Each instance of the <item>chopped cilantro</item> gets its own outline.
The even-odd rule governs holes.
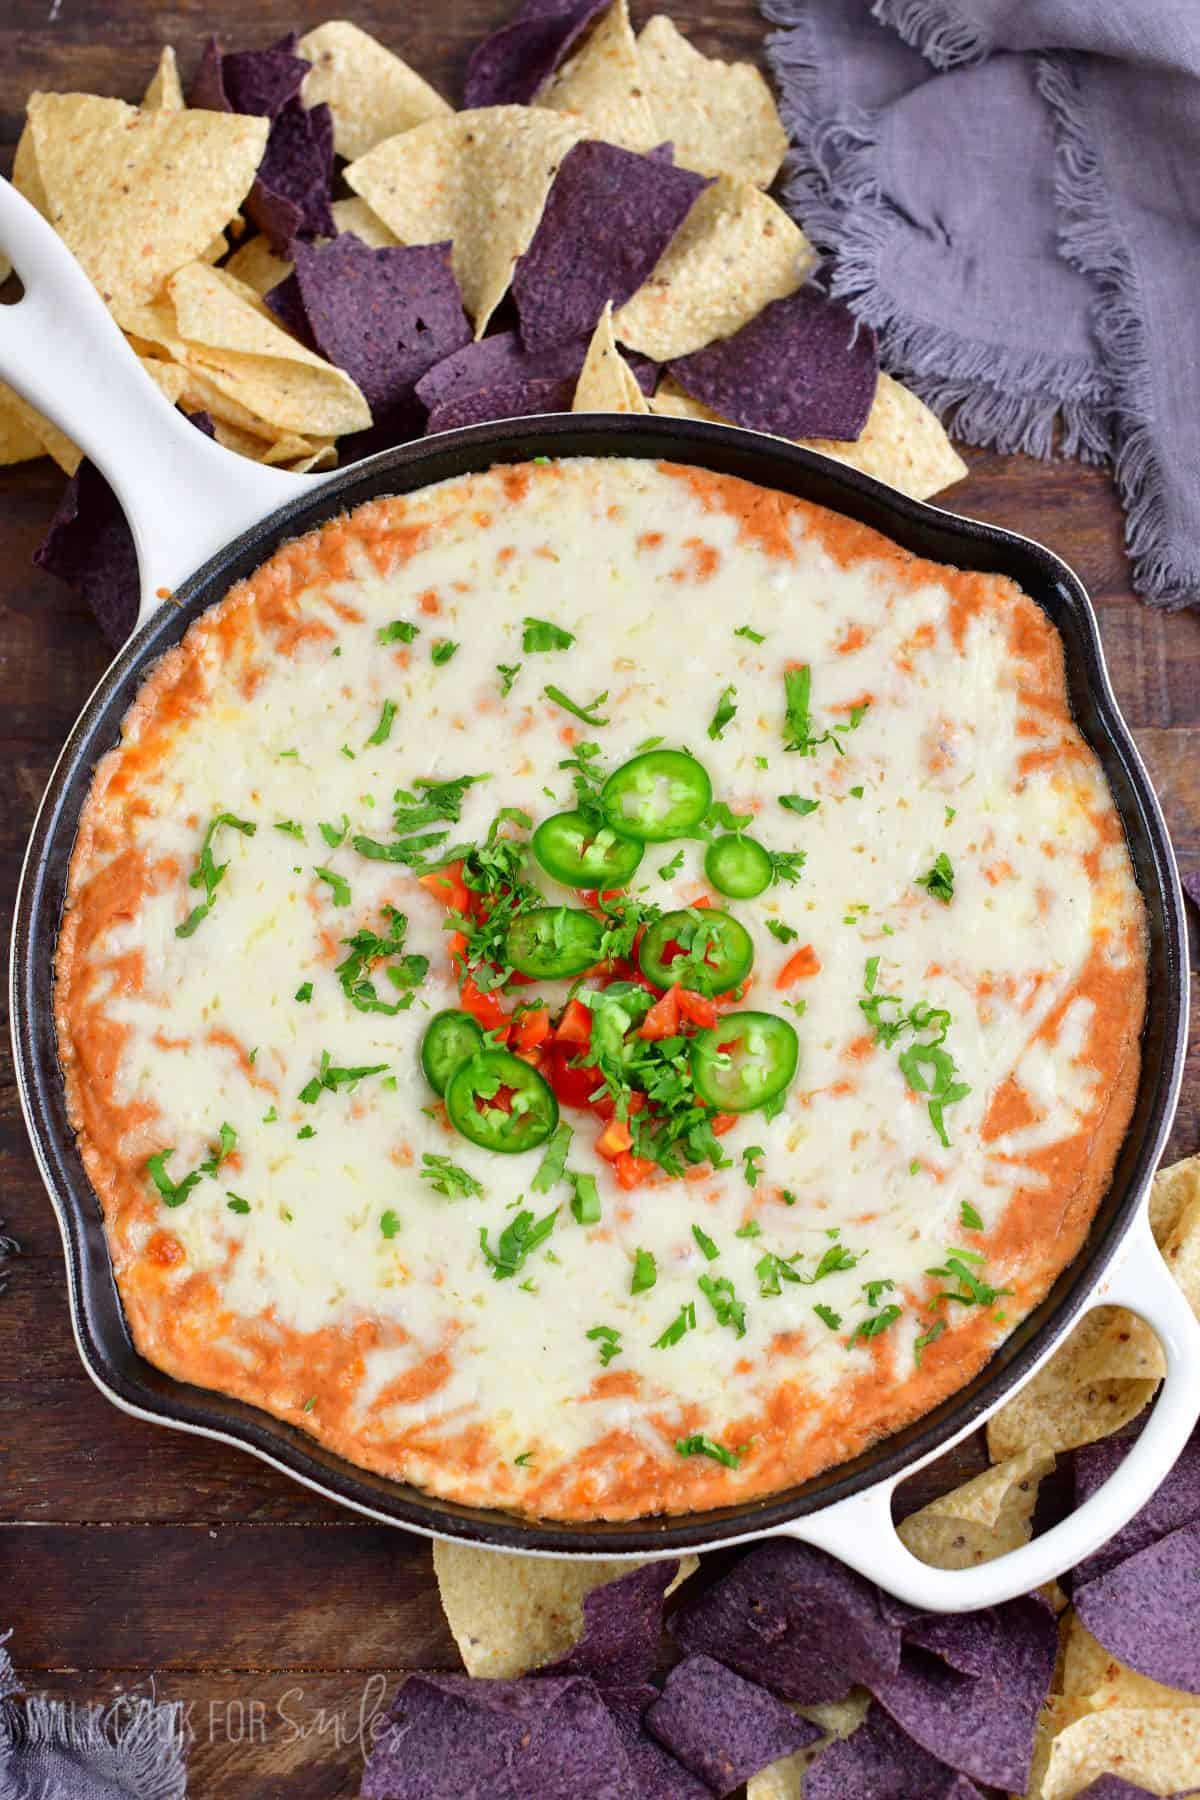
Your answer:
[[[848,790],[851,797],[861,799],[864,794],[864,787],[861,785],[855,785]]]
[[[547,1239],[554,1228],[559,1209],[555,1209],[535,1222],[533,1211],[521,1210],[499,1236],[494,1252],[489,1246],[487,1228],[481,1228],[479,1235],[481,1249],[496,1281],[509,1278],[520,1270],[529,1256]]]
[[[787,810],[794,812],[801,816],[807,816],[819,808],[820,801],[794,794],[778,796],[779,804]]]
[[[751,1145],[743,1148],[742,1153],[745,1180],[752,1189],[756,1187],[761,1173],[760,1164],[765,1152],[764,1147],[757,1145]]]
[[[598,1325],[588,1330],[585,1335],[588,1340],[598,1343],[601,1364],[606,1367],[612,1359],[621,1353],[620,1331],[606,1325]]]
[[[936,1278],[956,1282],[956,1286],[942,1290],[934,1296],[933,1304],[939,1304],[943,1301],[955,1301],[966,1306],[973,1305],[992,1306],[1000,1297],[1014,1293],[1011,1288],[996,1288],[978,1278],[967,1265],[962,1253],[947,1254],[944,1264],[927,1269],[926,1273]]]
[[[765,640],[765,635],[753,629],[748,625],[743,625],[735,629],[734,635],[745,638],[756,644],[762,644]]]
[[[922,1353],[927,1346],[937,1341],[943,1334],[947,1328],[947,1322],[944,1317],[934,1321],[929,1330],[916,1338],[914,1342],[914,1360],[918,1367],[921,1363]]]
[[[380,718],[374,730],[365,741],[370,745],[381,745],[386,742],[390,735],[396,711],[396,703],[389,698],[383,702]]]
[[[221,1123],[217,1143],[209,1146],[209,1154],[197,1167],[178,1182],[173,1181],[166,1169],[167,1162],[174,1154],[174,1147],[167,1147],[147,1158],[147,1170],[164,1204],[173,1208],[183,1204],[204,1176],[214,1176],[237,1145],[237,1132],[227,1123]]]
[[[670,860],[659,867],[658,872],[661,879],[670,880],[679,873],[684,861],[684,851],[680,848]]]
[[[429,962],[425,955],[404,953],[408,917],[389,904],[381,908],[387,929],[383,936],[364,926],[343,941],[350,953],[334,969],[345,996],[358,1011],[393,1016],[411,1006],[417,988],[428,974]],[[373,965],[382,962],[384,975],[403,996],[394,1003],[380,999],[372,977]]]
[[[952,823],[956,816],[956,808],[947,804],[945,808],[944,822],[947,827]]]
[[[302,1140],[311,1139],[317,1135],[315,1128],[310,1125],[304,1125],[297,1133],[297,1139]]]
[[[735,1236],[740,1239],[754,1239],[760,1236],[762,1228],[758,1220],[752,1218],[736,1230]]]
[[[244,1215],[249,1213],[251,1209],[249,1202],[232,1191],[227,1190],[227,1209],[235,1214]]]
[[[223,826],[249,837],[254,836],[257,828],[254,823],[240,819],[228,812],[219,812],[210,822],[205,832],[195,868],[188,878],[188,886],[205,891],[205,900],[194,907],[183,922],[175,928],[175,936],[182,938],[190,937],[211,911],[217,891],[227,870],[228,863],[217,864],[213,856],[212,847],[216,834]]]
[[[547,1193],[564,1177],[566,1160],[573,1134],[572,1127],[565,1121],[560,1120],[546,1147],[541,1163],[530,1184],[532,1189],[539,1193]]]
[[[380,628],[376,634],[377,642],[384,644],[399,641],[410,645],[419,633],[419,626],[402,620],[395,620]]]
[[[320,822],[318,828],[326,844],[331,848],[336,849],[343,843],[349,830],[349,823],[348,816],[343,813],[340,827],[326,822]]]
[[[924,887],[932,897],[947,905],[952,901],[954,890],[954,873],[949,859],[945,852],[940,852],[929,870],[923,875],[915,878],[915,884]]]
[[[313,984],[311,980],[305,982],[297,989],[294,997],[297,1002],[304,1004],[311,1002],[313,991]]]
[[[841,1329],[842,1322],[842,1316],[829,1306],[823,1303],[814,1303],[812,1310],[819,1317],[829,1330],[835,1332]]]
[[[806,861],[806,852],[778,852],[768,850],[767,854],[771,865],[771,880],[773,884],[784,883],[791,885],[799,880]]]
[[[799,935],[797,930],[778,920],[769,918],[765,921],[767,929],[779,942],[786,944],[796,941]]]
[[[395,1238],[401,1229],[401,1223],[398,1215],[394,1210],[388,1209],[383,1212],[380,1219],[380,1229],[383,1237],[388,1240]]]
[[[718,1324],[733,1329],[738,1338],[744,1337],[746,1331],[744,1304],[738,1300],[732,1281],[725,1277],[717,1278],[702,1274],[698,1279],[698,1285],[712,1305]]]
[[[682,1304],[678,1315],[665,1329],[658,1339],[653,1341],[652,1348],[666,1348],[675,1346],[688,1331],[695,1329],[696,1323],[694,1302],[687,1302]]]
[[[960,1207],[960,1222],[965,1229],[979,1231],[983,1230],[983,1221],[981,1215],[971,1203],[963,1201]]]
[[[274,828],[278,831],[294,838],[301,842],[305,841],[304,827],[294,820],[276,821]]]
[[[766,1298],[779,1296],[782,1291],[782,1282],[800,1283],[802,1279],[792,1266],[793,1259],[782,1258],[773,1252],[767,1251],[755,1265],[755,1275],[759,1283],[760,1296]]]
[[[733,719],[737,713],[736,694],[736,687],[729,685],[724,688],[719,697],[714,715],[707,728],[709,739],[719,740],[723,737],[724,729]]]
[[[682,1456],[704,1455],[730,1468],[737,1468],[747,1446],[737,1450],[729,1449],[702,1433],[696,1433],[676,1441],[676,1452]]]
[[[517,676],[521,670],[522,664],[507,665],[497,664],[497,670],[501,677],[501,696],[505,698],[509,694]]]
[[[386,1071],[389,1066],[385,1063],[348,1067],[333,1066],[328,1051],[322,1050],[318,1073],[300,1091],[299,1098],[305,1104],[313,1104],[319,1097],[322,1091],[336,1092],[344,1087],[352,1088],[362,1079]]]
[[[316,1406],[316,1398],[313,1396],[307,1399],[304,1404],[303,1411],[307,1414],[313,1412]]]
[[[859,1321],[852,1332],[846,1347],[851,1349],[857,1341],[869,1341],[891,1327],[902,1316],[902,1308],[896,1304],[890,1304],[881,1310]]]
[[[347,879],[326,867],[314,867],[313,872],[319,880],[328,885],[332,892],[332,900],[334,907],[347,907],[351,901],[351,890]]]
[[[443,666],[453,658],[460,646],[458,642],[446,639],[434,641],[431,650],[431,657],[434,664],[438,666]]]
[[[262,1116],[261,1123],[268,1123],[277,1122],[278,1116],[276,1105],[272,1104],[267,1113]]]
[[[592,700],[581,706],[570,699],[559,687],[549,684],[543,689],[544,697],[579,719],[592,728],[599,728],[605,726],[610,722],[608,718],[596,716],[596,709],[606,702],[608,698],[607,690],[595,696]]]
[[[435,1191],[451,1198],[482,1195],[484,1191],[482,1183],[466,1170],[453,1163],[448,1156],[425,1152],[422,1157],[421,1177],[429,1182]]]
[[[863,1289],[868,1307],[873,1308],[878,1308],[882,1294],[894,1291],[895,1285],[893,1280],[884,1278],[870,1281],[863,1284]]]
[[[693,1224],[692,1229],[692,1235],[707,1261],[715,1260],[720,1253],[713,1239],[706,1234],[699,1225]]]
[[[578,1173],[567,1171],[567,1179],[573,1184],[574,1192],[570,1203],[573,1216],[580,1225],[588,1225],[598,1223],[601,1217],[601,1209],[595,1176],[589,1173]]]
[[[523,1452],[514,1458],[514,1465],[522,1467],[529,1466],[534,1453],[530,1450]]]
[[[640,1248],[635,1251],[635,1260],[630,1289],[632,1295],[654,1288],[657,1278],[656,1262],[652,1253]]]
[[[547,621],[527,616],[523,620],[522,650],[526,653],[561,651],[568,649],[575,641],[574,634]]]
[[[929,1119],[943,1147],[950,1147],[944,1120],[944,1109],[969,1095],[971,1086],[957,1079],[958,1071],[952,1054],[943,1047],[952,1018],[949,1012],[922,1001],[906,1009],[902,997],[877,992],[879,957],[871,957],[864,966],[866,995],[858,1004],[871,1026],[875,1042],[891,1047],[910,1032],[915,1041],[898,1054],[899,1067],[910,1090],[926,1098]]]
[[[838,723],[818,735],[813,733],[811,723],[811,669],[807,664],[785,670],[785,750],[798,752],[804,756],[813,756],[822,745],[830,744],[840,755],[844,754],[841,736],[858,728],[867,710],[866,703],[852,707],[847,721]]]

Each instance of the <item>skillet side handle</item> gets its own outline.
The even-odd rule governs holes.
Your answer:
[[[313,492],[314,480],[257,464],[220,447],[188,423],[146,374],[83,269],[51,227],[9,182],[0,178],[0,249],[12,262],[25,290],[19,302],[0,306],[0,378],[67,434],[103,473],[116,494],[134,535],[141,581],[139,627],[157,606],[229,541],[281,505]]]
[[[1194,1373],[1200,1362],[1200,1325],[1156,1247],[1144,1207],[1120,1254],[1119,1266],[1105,1276],[1084,1311],[1100,1305],[1122,1305],[1142,1317],[1158,1335],[1167,1365],[1164,1381],[1137,1441],[1109,1480],[1068,1518],[1022,1547],[974,1568],[958,1571],[937,1570],[916,1559],[899,1539],[892,1522],[891,1499],[899,1475],[780,1532],[824,1548],[898,1598],[931,1612],[962,1612],[995,1605],[1027,1593],[1059,1575],[1096,1550],[1141,1509],[1169,1471],[1194,1428],[1200,1406],[1200,1388]]]

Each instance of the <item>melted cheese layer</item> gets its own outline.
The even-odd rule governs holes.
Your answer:
[[[1066,708],[1060,643],[1038,608],[1008,581],[924,563],[847,519],[734,480],[638,461],[576,459],[473,477],[367,507],[286,548],[197,622],[150,676],[94,786],[81,825],[59,955],[57,1015],[68,1094],[138,1348],[170,1372],[250,1398],[365,1464],[461,1500],[574,1519],[684,1510],[769,1493],[854,1453],[966,1382],[1077,1252],[1133,1105],[1145,979],[1141,905],[1112,799]],[[752,932],[756,961],[744,1006],[784,1012],[800,1034],[801,1067],[779,1116],[745,1115],[721,1142],[731,1164],[621,1193],[594,1147],[596,1120],[569,1107],[571,1169],[597,1176],[602,1223],[578,1226],[565,1187],[530,1193],[541,1155],[489,1156],[449,1130],[421,1074],[417,1048],[431,1013],[458,1002],[441,908],[403,867],[359,856],[353,834],[388,839],[393,790],[473,774],[451,842],[479,840],[505,806],[542,818],[572,803],[571,744],[594,738],[611,770],[651,737],[696,753],[723,799],[771,850],[804,852],[801,880],[727,906]],[[969,1092],[945,1112],[948,1147],[860,1003],[874,990],[948,1012],[946,1045]],[[384,904],[408,916],[408,949],[431,964],[412,1008],[391,1017],[354,1010],[333,971],[353,930],[379,927]],[[703,841],[648,846],[633,890],[669,909],[704,893]],[[511,1281],[495,1279],[483,1252],[522,1207],[559,1213],[548,1242]],[[979,1279],[1012,1292],[991,1305],[941,1304],[946,1330],[922,1348],[947,1251],[966,1247]],[[813,732],[862,720],[807,757],[784,749],[784,670],[810,666]],[[252,838],[225,826],[212,847],[224,870],[210,913],[186,939],[175,930],[204,892],[188,885],[206,825],[221,812],[256,824]],[[175,1208],[163,1205],[146,1160],[168,1146],[173,1179],[201,1166],[226,1122],[237,1150]],[[757,1268],[768,1251],[810,1275],[834,1242],[853,1252],[853,1266],[764,1294]],[[450,1156],[484,1191],[451,1199],[420,1177],[425,1155]],[[336,1066],[385,1065],[384,1072],[302,1102],[325,1051]],[[746,1311],[740,1338],[698,1289],[700,1275],[729,1278]],[[529,615],[574,634],[564,651],[522,651]],[[696,1431],[743,1453],[736,1469],[675,1448]],[[595,731],[544,696],[550,682],[581,703],[606,691]],[[950,904],[919,883],[943,852],[954,869]],[[796,946],[810,946],[817,974],[776,986]],[[696,1327],[664,1349],[654,1343],[689,1302]],[[900,1319],[847,1345],[855,1326],[893,1303]],[[655,1256],[656,1285],[630,1292],[637,1250]],[[738,710],[718,737],[706,729],[728,685]],[[620,1354],[601,1367],[595,1325],[620,1332]],[[378,637],[397,618],[419,627],[411,645]],[[803,815],[780,804],[782,794],[820,802]],[[706,1261],[694,1225],[720,1248]],[[573,896],[538,876],[552,902]]]

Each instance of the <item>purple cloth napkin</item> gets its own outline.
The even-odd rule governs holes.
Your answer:
[[[0,1800],[186,1800],[185,1736],[182,1713],[176,1705],[158,1705],[148,1699],[117,1700],[109,1709],[32,1699],[19,1702],[20,1684],[0,1637]]]
[[[1200,0],[873,0],[762,0],[767,17],[780,26],[767,45],[794,147],[786,166],[785,200],[817,243],[838,256],[832,285],[879,334],[884,361],[937,409],[956,408],[955,434],[1002,450],[1114,460],[1135,587],[1154,603],[1173,608],[1200,603],[1200,342],[1195,295],[1200,264]]]

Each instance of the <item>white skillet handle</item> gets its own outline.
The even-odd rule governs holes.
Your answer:
[[[224,449],[198,431],[169,403],[142,368],[80,265],[42,216],[8,182],[0,179],[0,250],[12,261],[25,290],[20,302],[0,306],[0,377],[76,442],[109,481],[132,528],[142,580],[138,625],[189,576],[230,540],[291,499],[312,492],[315,479],[262,466]]]
[[[1085,1312],[1099,1305],[1122,1305],[1142,1317],[1158,1335],[1166,1362],[1165,1380],[1138,1439],[1112,1477],[1073,1514],[1026,1545],[980,1566],[958,1572],[933,1569],[913,1556],[901,1542],[892,1523],[891,1497],[899,1475],[780,1532],[822,1547],[899,1598],[936,1613],[966,1611],[997,1604],[1030,1591],[1064,1572],[1102,1545],[1146,1503],[1180,1453],[1194,1427],[1200,1405],[1200,1325],[1156,1247],[1144,1208],[1120,1253],[1117,1269],[1109,1271],[1089,1300]]]

